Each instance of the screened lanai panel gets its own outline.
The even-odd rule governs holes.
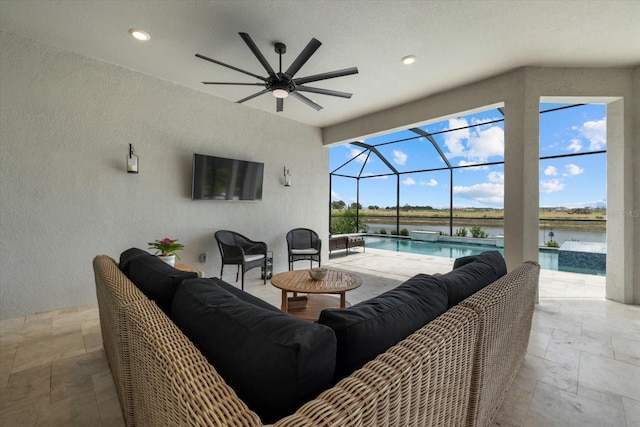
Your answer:
[[[494,165],[490,166],[472,167],[455,169],[453,176],[453,208],[459,208],[465,207],[474,208],[481,208],[504,209],[504,165]]]
[[[445,208],[449,208],[450,186],[450,174],[449,170],[440,171],[402,174],[400,177],[400,207],[418,207]]]
[[[344,150],[331,149],[330,162],[330,170],[335,174],[355,177],[385,175],[393,174],[394,172],[378,155],[375,151],[353,144],[344,145]]]
[[[492,162],[504,162],[504,118],[498,109],[492,109],[470,115],[458,117],[419,127],[423,131],[430,133],[452,166],[474,165]]]
[[[554,104],[546,103],[539,106],[541,111],[539,124],[540,134],[540,157],[555,156],[606,150],[606,104],[587,104],[567,107],[567,104]]]
[[[343,207],[347,207],[356,201],[357,191],[357,180],[353,178],[346,178],[333,175],[331,178],[331,203],[342,201],[346,205]]]
[[[355,177],[359,176],[363,168],[364,163],[367,159],[369,152],[368,150],[350,144],[346,144],[331,148],[329,152],[329,169],[331,173]]]
[[[591,208],[606,208],[606,152],[581,156],[546,159],[540,159],[540,182],[539,193],[540,207],[560,207],[570,209],[590,207]]]
[[[396,198],[397,180],[395,175],[380,177],[372,178],[360,178],[360,203],[364,209],[383,209],[396,206]]]
[[[446,168],[447,166],[444,161],[431,142],[424,137],[418,137],[393,143],[376,146],[376,149],[400,172],[405,172],[420,171],[429,169]]]

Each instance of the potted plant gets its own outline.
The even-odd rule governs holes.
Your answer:
[[[177,243],[178,239],[165,238],[161,240],[157,240],[153,242],[149,242],[149,249],[155,249],[156,251],[155,255],[156,255],[165,262],[172,266],[175,266],[175,259],[181,260],[180,259],[176,252],[184,249],[184,245],[180,243]]]

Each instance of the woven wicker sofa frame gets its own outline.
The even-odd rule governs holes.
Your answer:
[[[489,426],[524,358],[528,341],[540,267],[534,262],[526,262],[508,274],[465,300],[411,335],[288,416],[275,423],[276,427],[341,426]],[[98,255],[93,261],[104,347],[128,426],[200,425],[205,426],[262,426],[260,420],[225,382],[199,351],[160,309],[143,295],[118,268],[117,263],[107,255]]]

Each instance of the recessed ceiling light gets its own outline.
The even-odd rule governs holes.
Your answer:
[[[406,65],[408,65],[413,64],[416,60],[416,56],[414,55],[407,55],[402,58],[402,63]]]
[[[129,31],[130,35],[137,39],[138,40],[142,41],[146,41],[150,40],[150,35],[146,32],[142,30],[133,28],[132,27]]]

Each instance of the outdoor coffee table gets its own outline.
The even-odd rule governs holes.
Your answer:
[[[332,307],[339,308],[344,308],[348,306],[345,295],[347,291],[358,288],[362,283],[362,279],[352,273],[329,270],[323,280],[312,280],[307,270],[295,270],[275,274],[270,281],[274,286],[282,290],[282,298],[281,309],[297,317],[313,321],[317,320],[321,310]],[[294,293],[292,302],[296,302],[296,306],[289,307],[289,292]],[[309,294],[309,297],[297,297],[297,293]],[[339,295],[339,300],[337,297],[331,294]]]

